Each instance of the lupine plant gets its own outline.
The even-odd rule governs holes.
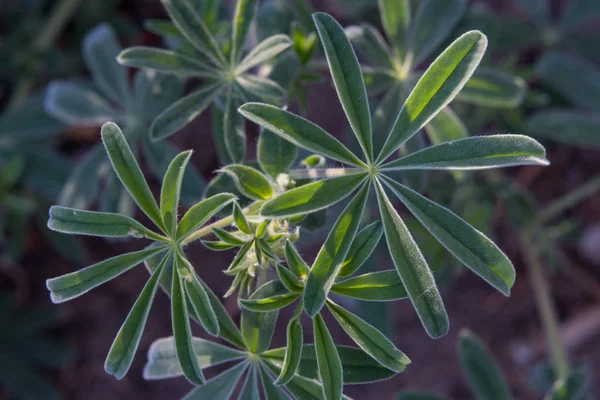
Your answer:
[[[486,50],[487,38],[480,31],[468,31],[449,45],[420,77],[388,132],[376,132],[386,138],[379,149],[374,147],[371,114],[361,67],[343,28],[329,14],[317,13],[313,16],[338,97],[361,150],[358,155],[314,123],[275,105],[252,102],[239,107],[239,114],[264,128],[256,150],[261,171],[249,163],[226,164],[217,172],[231,176],[240,195],[222,192],[199,201],[179,219],[178,214],[183,175],[192,153],[188,151],[175,156],[164,174],[159,201],[154,198],[126,138],[116,123],[106,123],[102,129],[102,141],[115,173],[135,203],[155,226],[153,230],[128,216],[56,206],[50,209],[49,228],[59,232],[107,237],[131,236],[152,241],[141,250],[120,255],[46,282],[54,303],[69,301],[143,263],[152,274],[117,335],[106,359],[105,370],[121,379],[129,370],[159,286],[171,297],[173,338],[161,339],[152,346],[144,375],[151,380],[183,375],[197,387],[186,398],[228,398],[245,374],[242,398],[259,398],[261,390],[267,398],[343,398],[343,384],[364,383],[388,378],[404,370],[411,360],[377,329],[337,303],[342,296],[369,301],[391,301],[409,298],[427,333],[435,339],[448,333],[449,321],[438,287],[419,247],[391,201],[396,197],[450,253],[499,291],[508,296],[515,279],[514,268],[502,251],[488,238],[452,212],[395,180],[392,172],[412,170],[473,170],[522,165],[548,165],[543,147],[529,137],[517,135],[474,137],[438,144],[399,158],[387,160],[454,99],[472,76]],[[240,0],[237,4],[230,53],[223,53],[188,3],[178,0],[162,1],[182,34],[214,64],[211,74],[219,72],[219,77],[203,75],[210,83],[177,103],[154,120],[151,136],[158,140],[180,127],[226,90],[226,110],[232,107],[234,87],[245,93],[237,79],[246,77],[235,66],[256,2]],[[200,239],[209,250],[240,249],[224,272],[233,278],[227,296],[237,294],[242,313],[239,329],[212,290],[204,283],[186,255],[186,245]],[[303,217],[347,200],[312,264],[303,259],[294,243],[302,232]],[[120,61],[158,67],[164,72],[195,71],[201,61],[170,52],[133,48],[119,55]],[[381,238],[385,236],[394,269],[355,276]],[[294,303],[295,310],[287,325],[287,345],[283,349],[269,349],[279,310]],[[323,317],[325,307],[358,347],[337,346]],[[369,193],[375,194],[381,219],[360,229]],[[190,319],[197,321],[209,335],[222,338],[233,347],[225,347],[210,340],[192,338]],[[241,362],[206,382],[202,369],[231,359]],[[275,54],[266,51],[264,41],[248,55],[254,66]],[[313,343],[304,345],[301,318],[305,313],[312,321]],[[302,163],[309,168],[294,168],[297,146],[315,153]],[[345,166],[326,168],[325,158]],[[231,213],[215,220],[216,214],[226,209]],[[282,46],[289,41],[276,37],[274,41]],[[268,281],[271,270],[277,277]]]

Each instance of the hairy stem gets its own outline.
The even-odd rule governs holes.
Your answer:
[[[552,202],[541,210],[537,215],[536,219],[538,224],[542,225],[563,212],[581,202],[596,192],[600,190],[600,176],[599,174],[582,185]]]
[[[289,173],[290,176],[295,179],[319,179],[331,177],[336,177],[364,171],[364,169],[358,168],[328,168],[318,169],[301,169],[291,170]]]
[[[72,15],[75,11],[81,0],[61,0],[55,8],[36,38],[31,45],[34,50],[42,52],[48,50],[57,39]],[[25,100],[35,85],[35,79],[31,77],[23,77],[18,82],[9,101],[9,107],[18,105]]]
[[[553,301],[548,280],[539,259],[539,251],[531,235],[525,233],[521,238],[522,248],[526,263],[529,270],[529,274],[530,282],[534,292],[536,304],[546,336],[548,349],[556,379],[564,378],[568,375],[569,369],[568,357],[560,336],[557,313]]]
[[[213,228],[223,228],[233,223],[233,215],[223,218],[201,228],[191,234],[181,242],[182,246],[188,244],[192,242],[210,234]],[[259,200],[252,203],[247,207],[242,210],[246,216],[257,216],[261,206],[264,202],[263,200]]]

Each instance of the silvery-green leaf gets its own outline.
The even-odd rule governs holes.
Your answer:
[[[242,314],[241,323],[242,333],[247,349],[255,354],[259,354],[265,351],[269,347],[274,331],[276,321],[279,313],[278,311],[262,312],[253,312],[246,309],[242,309]],[[269,297],[273,295],[281,294],[282,291],[286,291],[285,287],[278,281],[270,281],[263,285],[253,293],[252,298],[256,300]]]
[[[211,379],[207,381],[204,385],[197,387],[182,398],[182,400],[205,400],[209,399],[214,400],[228,400],[248,367],[248,362],[242,362],[228,369]]]
[[[183,239],[205,223],[223,208],[230,204],[236,199],[235,195],[228,193],[220,193],[201,201],[189,209],[180,220],[177,230],[177,236],[179,239]]]
[[[230,60],[232,65],[235,65],[239,59],[251,25],[255,18],[258,4],[258,0],[237,0],[232,23],[233,27],[231,41],[231,45]]]
[[[368,273],[336,282],[330,290],[334,293],[359,300],[370,301],[392,301],[407,298],[408,295],[396,270],[381,271]]]
[[[285,251],[286,261],[291,271],[299,278],[308,275],[310,269],[298,252],[296,248],[291,241],[287,240],[285,247]]]
[[[181,153],[172,160],[164,176],[161,189],[160,205],[160,209],[165,226],[170,234],[175,235],[177,223],[177,214],[182,182],[185,170],[191,156],[192,151],[187,151]]]
[[[454,112],[448,107],[446,107],[439,112],[425,127],[427,135],[432,144],[436,145],[465,138],[469,136],[468,130],[464,124]]]
[[[274,193],[273,189],[267,178],[260,172],[254,168],[238,164],[229,164],[219,171],[225,173],[234,179],[237,187],[240,192],[249,198],[255,200],[263,200],[270,199]]]
[[[296,293],[301,293],[303,290],[303,285],[293,272],[279,264],[277,264],[277,270],[278,276],[281,282],[289,292]]]
[[[240,90],[247,101],[256,101],[281,106],[285,104],[286,92],[278,83],[268,78],[249,74],[242,74],[236,78],[236,83],[239,90]]]
[[[351,26],[346,28],[345,32],[359,55],[368,61],[372,65],[382,68],[386,68],[393,71],[395,67],[394,61],[391,54],[391,51],[384,39],[375,27],[367,23],[364,23],[359,26]]]
[[[206,331],[213,336],[219,336],[219,323],[211,304],[210,299],[205,289],[204,285],[196,275],[193,269],[190,266],[191,271],[189,275],[184,277],[184,282],[185,292],[196,316]],[[180,255],[176,255],[181,259],[178,261],[183,262],[187,261]]]
[[[297,153],[297,149],[295,145],[268,131],[264,130],[260,134],[257,147],[257,155],[258,161],[263,171],[264,171],[273,178],[277,178],[279,174],[287,172],[294,163]]]
[[[227,98],[225,107],[225,111],[223,115],[223,127],[222,131],[225,148],[229,160],[234,163],[241,163],[244,161],[246,154],[246,136],[244,126],[244,120],[237,112],[237,104],[231,89],[227,92]]]
[[[278,34],[269,37],[257,44],[242,60],[238,65],[236,69],[236,73],[240,74],[250,69],[271,59],[290,47],[291,43],[290,38],[286,35]]]
[[[521,105],[527,89],[527,84],[524,79],[495,70],[486,68],[478,68],[458,95],[457,100],[483,106],[499,108],[515,108]]]
[[[118,112],[107,102],[95,92],[91,90],[69,82],[57,81],[53,81],[48,85],[44,106],[47,113],[67,124],[74,125],[99,125],[112,120],[118,120],[122,119],[122,115]]]
[[[566,109],[545,109],[530,116],[527,122],[527,132],[541,139],[547,139],[567,145],[575,146],[587,149],[600,147],[600,114],[592,113],[586,113],[581,111]]]
[[[250,366],[247,373],[246,378],[244,385],[241,390],[238,400],[260,400],[260,395],[258,377],[257,372],[258,366],[257,368],[256,364]]]
[[[267,399],[272,400],[288,400],[289,396],[286,394],[282,388],[274,384],[274,378],[271,374],[267,367],[264,366],[263,363],[259,363],[258,365],[260,372],[261,381],[263,390]]]
[[[318,375],[323,387],[324,400],[338,400],[342,397],[344,380],[343,379],[343,367],[334,342],[328,329],[320,313],[313,318],[313,331],[315,347],[315,351],[318,368]]]
[[[126,49],[119,54],[118,61],[121,65],[132,67],[154,70],[158,72],[183,76],[192,76],[206,78],[214,78],[218,77],[218,71],[212,66],[204,63],[198,59],[175,51],[142,46],[137,46]]]
[[[239,302],[243,308],[257,312],[269,312],[278,310],[292,303],[300,297],[300,293],[289,292],[281,282],[276,280],[267,283],[260,288],[251,296],[247,299],[240,299]]]
[[[281,372],[274,383],[278,385],[286,385],[293,377],[296,372],[301,359],[303,344],[303,332],[302,325],[300,321],[300,314],[289,320],[286,332],[287,346]]]
[[[383,227],[380,221],[375,221],[361,230],[354,239],[351,247],[339,272],[339,277],[346,277],[351,275],[358,270],[363,263],[367,260],[377,245],[383,233]]]
[[[380,16],[384,30],[394,49],[397,59],[402,60],[405,58],[407,50],[407,42],[409,30],[409,26],[412,25],[411,20],[411,5],[409,0],[378,0],[379,10]]]

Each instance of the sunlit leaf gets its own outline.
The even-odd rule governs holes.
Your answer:
[[[372,301],[390,301],[407,298],[408,295],[396,270],[388,270],[363,274],[337,282],[332,286],[331,291],[334,293],[359,300]]]
[[[318,375],[323,386],[323,395],[326,400],[337,400],[342,397],[344,380],[343,379],[343,368],[334,342],[320,313],[313,318],[313,331],[316,357],[318,368]]]

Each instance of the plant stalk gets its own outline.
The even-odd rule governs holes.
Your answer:
[[[42,52],[48,50],[57,39],[79,4],[81,0],[61,0],[55,8],[36,38],[31,45],[34,50]],[[35,85],[35,80],[31,77],[23,77],[18,82],[8,103],[8,107],[19,105],[25,100]]]
[[[596,192],[600,190],[600,175],[597,175],[582,185],[552,202],[541,210],[537,215],[536,220],[539,225],[541,225],[549,221],[563,212],[581,202]]]
[[[566,378],[569,371],[569,365],[567,353],[560,336],[558,319],[557,314],[551,293],[549,283],[539,260],[539,251],[530,233],[521,235],[522,250],[529,272],[530,283],[534,291],[535,299],[537,307],[546,336],[548,349],[556,379]]]

